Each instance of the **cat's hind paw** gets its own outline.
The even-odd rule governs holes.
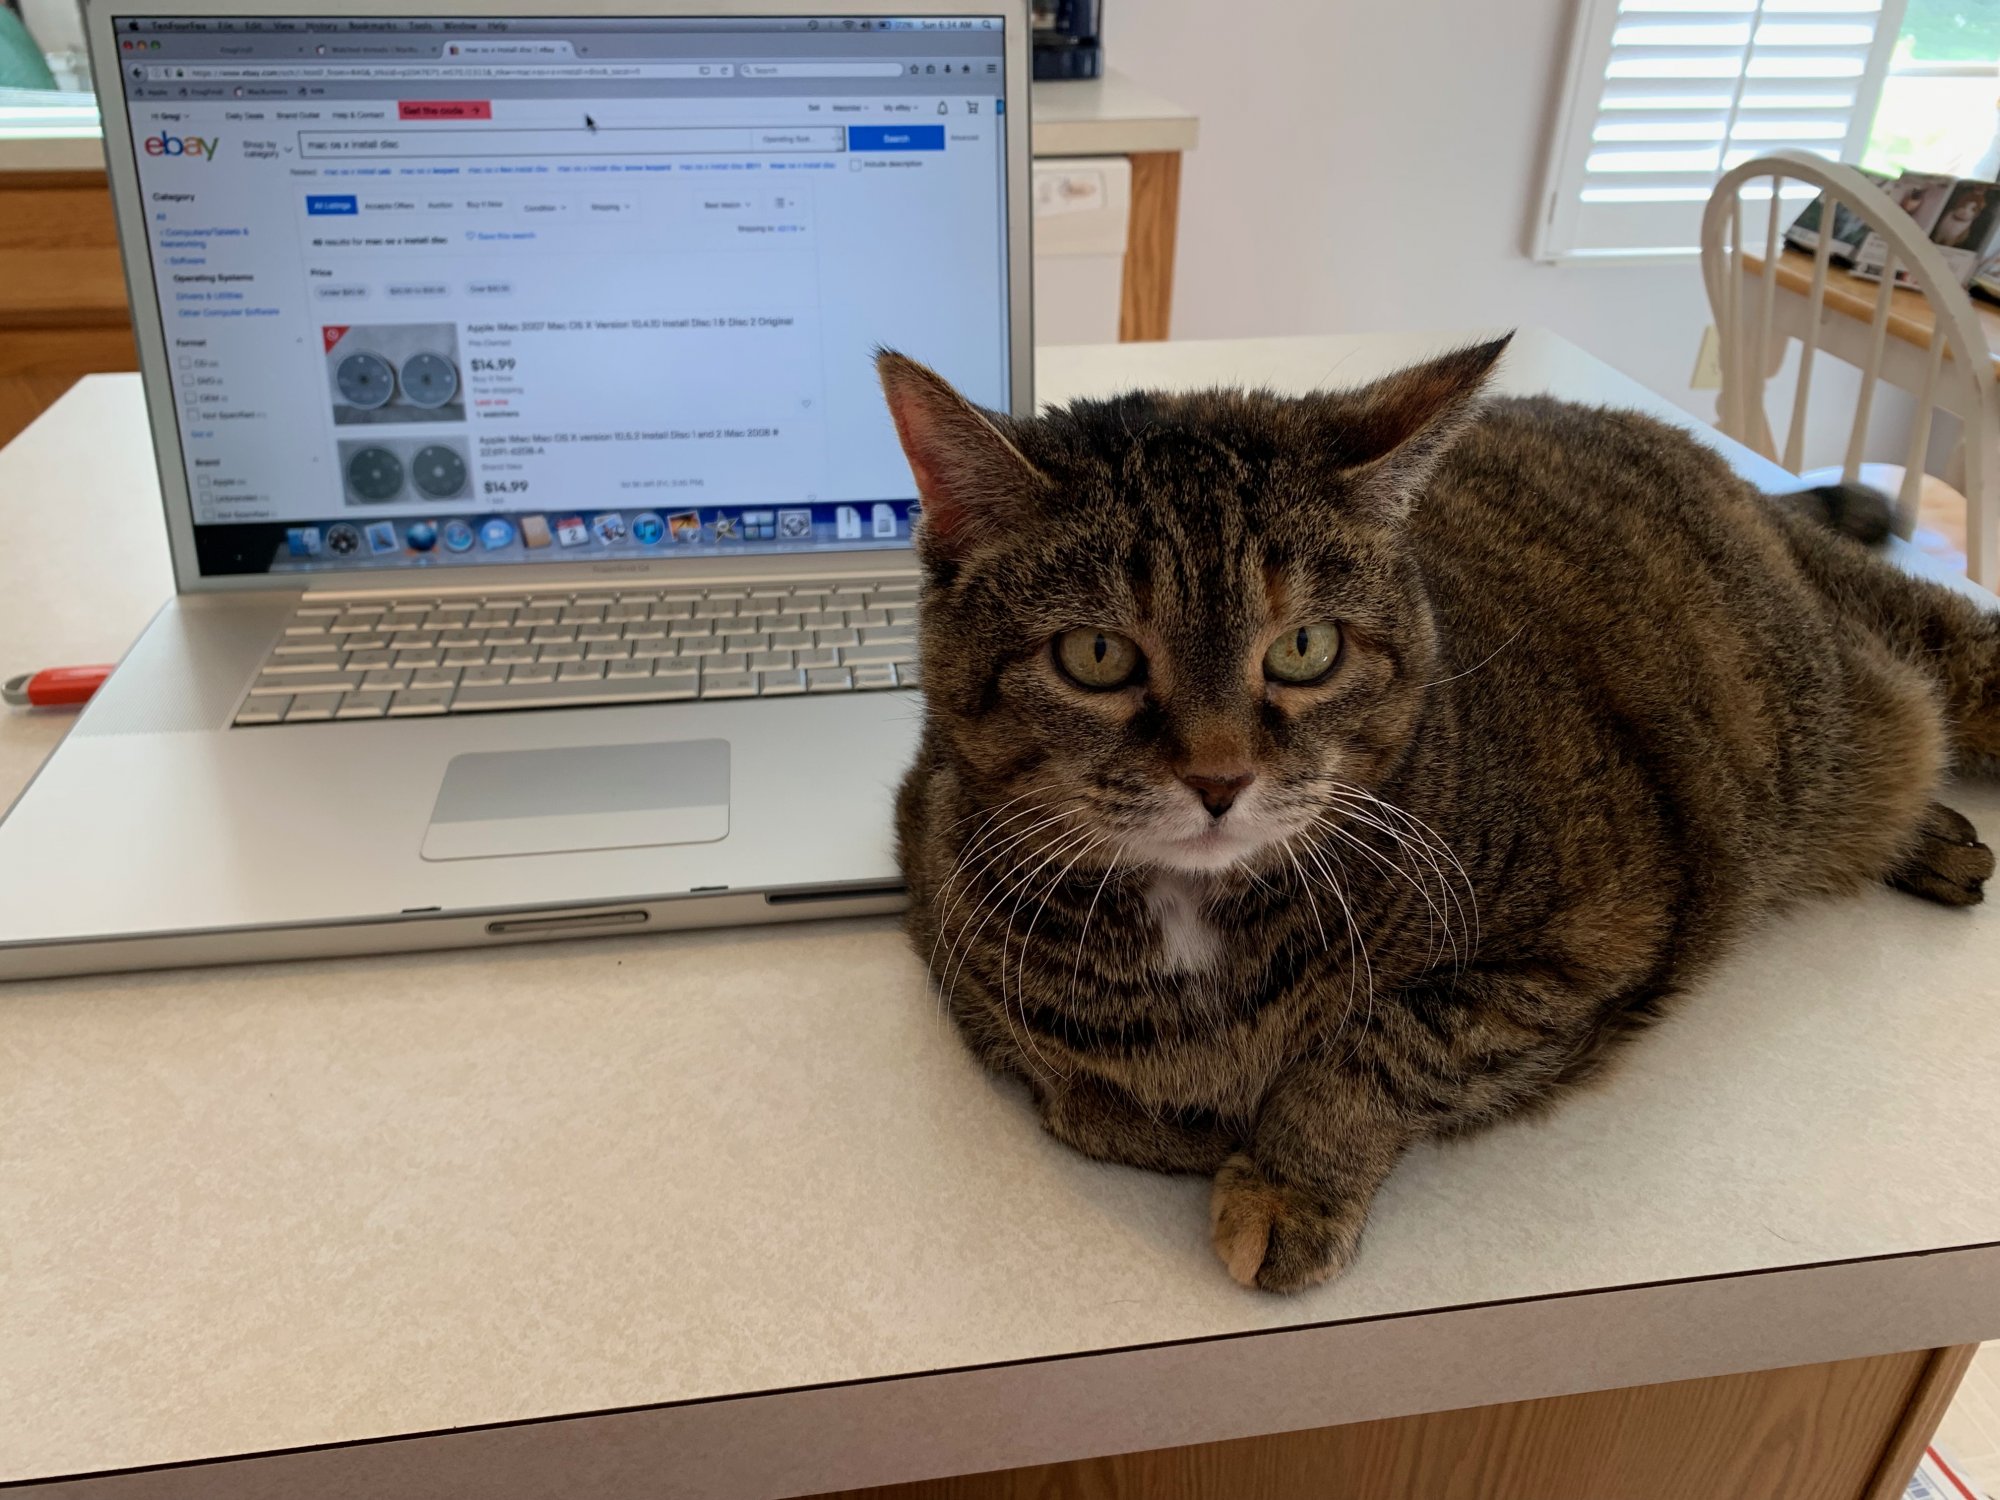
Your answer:
[[[1917,843],[1886,879],[1895,888],[1947,905],[1968,906],[1982,902],[1985,882],[1995,871],[1995,858],[1966,817],[1940,803],[1931,803],[1919,829]]]
[[[1366,1206],[1328,1205],[1299,1190],[1275,1185],[1266,1179],[1249,1156],[1238,1154],[1226,1161],[1215,1177],[1211,1198],[1211,1242],[1232,1278],[1242,1285],[1270,1291],[1295,1291],[1322,1282],[1346,1269],[1358,1245]]]

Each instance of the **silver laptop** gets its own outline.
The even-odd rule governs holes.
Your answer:
[[[877,344],[909,352],[995,408],[1031,409],[1026,14],[997,0],[855,0],[829,15],[753,0],[362,5],[90,0],[87,21],[178,590],[0,826],[0,977],[463,945],[893,910],[900,902],[890,812],[922,712],[914,644],[913,485],[871,373]]]

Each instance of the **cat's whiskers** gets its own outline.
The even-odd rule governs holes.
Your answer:
[[[1447,906],[1459,906],[1440,867],[1427,851],[1392,828],[1387,828],[1350,806],[1341,806],[1339,820],[1322,820],[1322,828],[1361,850],[1379,865],[1393,872],[1424,901],[1426,920],[1426,963],[1433,963],[1449,951],[1455,964],[1460,961],[1458,934]],[[1383,852],[1346,825],[1350,822],[1374,829],[1388,838],[1394,858],[1386,857]],[[1405,855],[1414,855],[1417,866],[1415,877],[1402,861]],[[1431,877],[1435,878],[1442,899],[1432,894]]]
[[[1290,862],[1298,877],[1301,891],[1305,895],[1315,923],[1323,951],[1330,946],[1320,909],[1310,880],[1296,854],[1290,847],[1292,840],[1300,836],[1295,833],[1279,844],[1279,848]],[[1354,935],[1350,922],[1349,939],[1350,1009],[1352,1001],[1354,958]]]
[[[1026,967],[1034,929],[1050,899],[1074,866],[1085,856],[1108,841],[1109,835],[1098,834],[1091,837],[1051,879],[1021,939],[1020,954],[1016,961],[1016,993],[1024,1031],[1032,1038],[1032,1029],[1028,1026],[1026,1003],[1027,974]],[[1003,1010],[1007,1002],[1005,953],[1007,941],[1003,937],[1003,959],[1001,969]],[[1009,915],[1008,935],[1012,933],[1012,914]],[[1066,1082],[1070,1075],[1066,1070],[1062,1076]],[[1038,1051],[1030,1040],[1030,1050]]]
[[[967,841],[939,889],[939,898],[990,838],[998,837],[1003,830],[1020,823],[1022,819],[1054,810],[1055,804],[1037,803],[1001,819],[1001,815],[1007,808],[1035,794],[1031,791],[1015,798],[995,809]],[[1081,799],[1073,796],[1062,800],[1066,810],[1071,810]]]
[[[942,902],[954,881],[979,857],[983,860],[982,847],[989,837],[998,837],[1007,824],[1002,824],[988,832],[988,827],[998,815],[997,811],[980,829],[962,852],[932,899],[934,909]],[[951,927],[951,918],[973,885],[969,879],[938,916],[932,949],[927,961],[927,967],[934,978],[940,973],[937,961],[938,951]],[[938,1012],[941,1017],[949,1015],[949,991],[941,986],[938,990]],[[992,852],[1003,853],[1016,841],[1013,835],[1002,839]],[[1008,823],[1047,810],[1039,805],[1024,810]],[[953,951],[946,951],[946,968],[950,966]],[[1034,830],[1019,830],[1022,837]]]
[[[1279,843],[1276,847],[1286,857],[1299,879],[1300,887],[1307,900],[1323,947],[1329,942],[1317,901],[1305,872],[1291,844],[1305,830],[1300,830]]]
[[[1245,863],[1237,866],[1236,872],[1241,874],[1248,882],[1266,895],[1278,895],[1277,890],[1265,882],[1249,864]],[[1243,893],[1238,892],[1233,898],[1240,902],[1243,898]]]
[[[1351,915],[1348,919],[1348,1008],[1354,1008],[1354,992],[1360,988],[1360,963],[1356,954],[1357,933]],[[1320,919],[1320,903],[1312,891],[1312,877],[1295,857],[1291,867],[1298,871],[1298,879],[1312,907],[1312,919],[1320,932],[1320,942],[1326,942],[1326,922]],[[1334,885],[1334,877],[1312,844],[1305,844],[1306,856],[1320,873],[1320,880],[1330,888]],[[1291,838],[1302,838],[1309,830],[1303,828]],[[1290,852],[1290,840],[1286,840],[1286,852]],[[1346,910],[1346,904],[1342,903],[1342,910]]]
[[[988,822],[1001,812],[1035,794],[1040,788],[1031,788],[990,809],[984,806],[979,807],[946,825],[940,832],[941,834],[954,832],[965,824],[985,814]]]
[[[1048,804],[1037,804],[1014,814],[994,828],[993,821],[1011,802],[995,810],[967,844],[931,900],[934,907],[941,903],[955,881],[972,867],[976,857],[982,865],[1036,831],[1071,814],[1075,806],[1066,805],[1041,823],[1022,829],[1003,839],[993,850],[982,853],[983,846],[992,838],[999,838],[1004,830],[1028,817],[1049,811]],[[934,974],[938,947],[949,927],[951,916],[970,887],[969,881],[951,901],[938,920],[938,929],[927,964]],[[1017,803],[1033,793],[1025,793],[1012,800]],[[1074,804],[1078,799],[1068,798],[1065,803]]]
[[[944,974],[937,980],[940,1010],[946,1014],[951,1014],[951,1003],[959,977],[972,955],[977,938],[989,923],[1008,893],[1005,884],[998,884],[986,892],[966,915],[965,924],[954,938],[952,949],[947,953]],[[1002,1009],[1011,1033],[1014,1029],[1011,1016]]]
[[[1358,949],[1365,986],[1365,1008],[1360,1030],[1348,1055],[1349,1059],[1358,1050],[1361,1036],[1365,1034],[1375,1006],[1375,988],[1372,963],[1367,947],[1366,936],[1355,917],[1352,907],[1341,885],[1327,868],[1318,846],[1307,844],[1307,856],[1318,866],[1336,900],[1340,903],[1347,921],[1350,937],[1350,988],[1347,1008],[1329,1040],[1336,1038],[1352,1018],[1354,1009],[1353,955]],[[1343,878],[1347,875],[1347,868],[1335,850],[1327,850],[1339,864]]]
[[[1428,682],[1421,685],[1425,689],[1432,688],[1467,677],[1479,671],[1511,646],[1524,632],[1526,628],[1525,622],[1505,641],[1477,663],[1470,667],[1446,677]]]
[[[1336,778],[1326,777],[1321,780],[1335,793],[1347,798],[1360,800],[1394,819],[1428,850],[1449,862],[1470,896],[1475,894],[1469,874],[1450,846],[1433,827],[1405,809],[1370,790]]]
[[[1031,1064],[1040,1072],[1044,1062],[1027,1022],[1024,993],[1021,1002],[1021,1025],[1016,1028],[1007,990],[1007,965],[1016,917],[1034,879],[1053,862],[1082,842],[1096,837],[1088,828],[1064,835],[1054,846],[1044,851],[1041,860],[1031,869],[1027,869],[1025,860],[1018,862],[1008,874],[1006,885],[980,925],[981,931],[996,913],[1010,889],[1015,897],[1000,937],[999,981],[1002,1017],[1021,1045]]]
[[[1332,782],[1334,789],[1346,795],[1360,797],[1396,819],[1404,826],[1415,831],[1427,846],[1452,864],[1468,895],[1476,900],[1476,892],[1469,874],[1446,840],[1429,824],[1400,806],[1369,790],[1334,778]]]
[[[1011,834],[981,858],[977,867],[989,872],[989,887],[979,894],[954,935],[941,972],[933,968],[939,986],[940,1004],[947,1012],[959,973],[970,957],[977,939],[1011,892],[1026,879],[1025,859],[1017,859],[1006,869],[996,875],[990,874],[996,862],[1017,850],[1042,829],[1074,815],[1075,807],[1067,806],[1048,817]],[[1054,844],[1066,850],[1075,832],[1058,834]],[[948,926],[950,914],[959,904],[956,898],[940,924],[940,939]]]
[[[1427,823],[1405,809],[1373,792],[1334,778],[1332,785],[1334,792],[1349,798],[1360,797],[1409,830],[1424,849],[1448,862],[1457,878],[1456,884],[1449,887],[1452,899],[1459,906],[1461,922],[1469,919],[1472,931],[1470,946],[1464,961],[1477,951],[1481,935],[1477,888],[1465,866],[1446,841]]]
[[[1473,935],[1470,946],[1462,946],[1452,930],[1449,914],[1440,912],[1427,887],[1420,891],[1430,909],[1431,960],[1438,956],[1437,939],[1441,923],[1457,966],[1462,968],[1476,948],[1478,929],[1476,893],[1462,863],[1435,832],[1402,809],[1367,790],[1328,776],[1315,779],[1319,794],[1347,821],[1374,829],[1384,835],[1398,851],[1413,854],[1436,880],[1441,899],[1455,909],[1461,931],[1470,919]],[[1349,831],[1344,834],[1383,864],[1381,853]],[[1398,863],[1393,866],[1407,882],[1411,875]],[[1321,826],[1336,827],[1322,816]],[[1452,867],[1448,875],[1440,858]]]
[[[1076,955],[1069,982],[1064,995],[1064,1004],[1066,1008],[1074,994],[1092,918],[1100,900],[1127,848],[1127,843],[1121,843],[1114,853],[1086,910],[1085,918],[1081,928]]]
[[[1338,821],[1324,815],[1314,815],[1314,826],[1365,854],[1384,870],[1397,876],[1414,890],[1424,903],[1428,913],[1426,963],[1434,962],[1447,947],[1458,959],[1457,937],[1447,912],[1433,896],[1429,886],[1410,871]],[[1353,820],[1383,832],[1397,850],[1415,847],[1408,839],[1378,821],[1350,809],[1343,809]]]
[[[981,867],[989,870],[989,884],[978,895],[955,932],[942,964],[931,967],[940,1015],[951,1014],[951,1001],[959,973],[971,955],[978,936],[1010,892],[1013,883],[1022,871],[1024,862],[1018,861],[996,875],[990,873],[993,861],[1003,858],[1020,847],[1039,829],[1068,815],[1066,811],[1008,837],[985,856]],[[939,930],[940,941],[949,928],[949,911]],[[950,910],[955,911],[959,903],[955,898]]]
[[[999,846],[988,858],[988,885],[977,894],[952,935],[952,944],[944,956],[944,964],[931,969],[938,988],[938,1002],[948,1010],[958,970],[972,953],[972,942],[992,919],[992,914],[1005,899],[1025,865],[1018,861],[992,875],[992,862],[1007,856],[1034,834],[1034,830],[1024,830]],[[950,930],[950,911],[937,927],[940,938]],[[960,896],[975,889],[969,881]],[[958,900],[953,900],[951,911],[958,911]]]

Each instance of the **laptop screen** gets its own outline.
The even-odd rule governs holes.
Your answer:
[[[872,376],[872,350],[887,344],[933,365],[976,400],[1005,409],[1010,395],[1003,17],[639,19],[116,19],[118,54],[201,570],[207,575],[877,548],[907,545],[915,490]]]

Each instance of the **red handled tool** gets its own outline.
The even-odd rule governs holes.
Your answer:
[[[0,683],[0,700],[9,705],[25,707],[56,707],[81,705],[90,698],[114,668],[109,664],[50,668],[34,673],[21,675]]]

